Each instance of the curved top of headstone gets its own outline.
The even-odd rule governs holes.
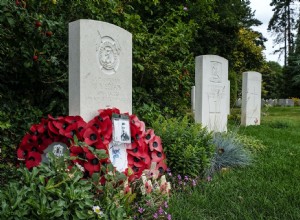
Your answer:
[[[87,19],[80,19],[76,20],[69,23],[71,24],[75,22],[79,22],[83,24],[85,23],[89,25],[100,25],[98,24],[106,26],[110,28],[112,28],[118,31],[125,31],[123,32],[130,34],[128,35],[132,35],[131,33],[124,29],[116,25],[106,22],[97,20]]]
[[[261,73],[254,71],[246,71],[242,73],[244,74],[242,75],[247,75],[247,78],[251,80],[256,80],[261,81],[262,77]]]

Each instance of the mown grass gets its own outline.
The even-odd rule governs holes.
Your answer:
[[[207,182],[203,181],[198,187],[189,193],[174,193],[171,198],[170,205],[171,212],[175,220],[184,219],[254,219],[300,219],[300,107],[288,108],[275,107],[269,109],[265,112],[260,126],[239,127],[237,130],[241,134],[252,136],[260,140],[266,145],[266,149],[257,153],[254,156],[254,161],[252,165],[246,168],[240,169],[233,169],[228,172],[215,176],[211,182]]]

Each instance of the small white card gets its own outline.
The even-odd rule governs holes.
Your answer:
[[[117,171],[121,172],[125,171],[125,170],[128,166],[127,153],[126,148],[127,150],[126,144],[118,144],[111,142],[109,145],[109,154],[110,160],[112,163],[115,168],[116,166]]]

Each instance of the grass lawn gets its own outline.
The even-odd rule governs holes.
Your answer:
[[[253,165],[246,168],[238,169],[233,169],[225,173],[214,176],[212,182],[204,182],[190,193],[174,193],[170,202],[170,207],[173,219],[177,220],[181,219],[194,220],[204,219],[300,219],[300,107],[275,107],[262,112],[264,112],[260,126],[238,127],[238,133],[251,136],[262,141],[267,148],[255,154]]]

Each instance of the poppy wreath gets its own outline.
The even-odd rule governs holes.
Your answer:
[[[55,118],[50,115],[46,119],[42,119],[40,123],[32,125],[29,132],[22,139],[17,150],[17,154],[18,160],[23,161],[29,170],[41,163],[44,152],[51,143],[56,142],[64,143],[69,148],[71,158],[77,158],[72,160],[73,164],[77,163],[84,168],[85,177],[90,177],[95,173],[100,172],[100,167],[111,162],[109,158],[99,160],[89,149],[87,146],[76,146],[74,139],[74,135],[80,141],[95,149],[100,149],[105,150],[108,155],[109,144],[112,140],[112,114],[121,114],[118,108],[102,109],[98,111],[98,115],[88,122],[86,122],[79,116],[73,116],[59,117]],[[132,180],[140,177],[145,169],[149,169],[152,163],[156,164],[155,168],[161,175],[167,168],[165,162],[165,158],[160,137],[155,135],[152,129],[145,130],[145,123],[139,120],[137,116],[124,113],[129,116],[131,136],[131,147],[127,149],[128,168],[123,172]]]

